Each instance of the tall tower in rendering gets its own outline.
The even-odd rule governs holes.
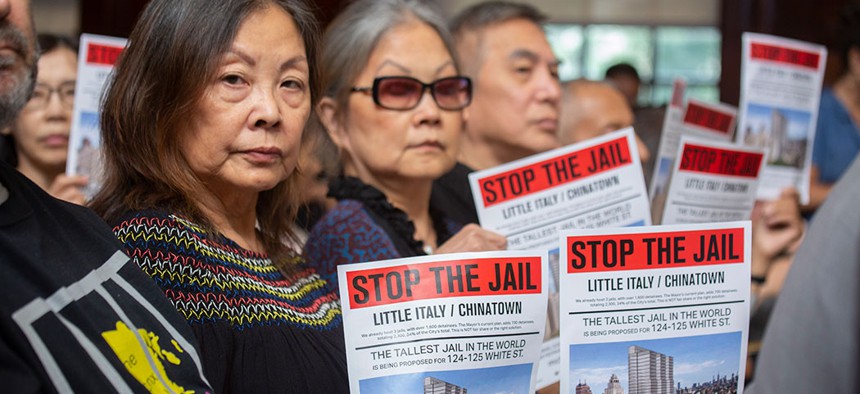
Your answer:
[[[424,382],[424,394],[467,394],[467,389],[441,380],[433,377],[425,377]]]
[[[637,346],[630,346],[628,349],[628,394],[673,394],[674,390],[673,357]]]
[[[624,391],[616,374],[612,374],[606,388],[602,394],[624,394]]]
[[[575,390],[575,394],[592,394],[592,391],[590,387],[587,383],[580,382],[576,387]]]

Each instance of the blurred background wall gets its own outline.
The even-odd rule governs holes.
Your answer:
[[[710,101],[721,100],[736,105],[739,97],[741,33],[745,31],[768,33],[833,46],[838,12],[849,0],[786,1],[782,0],[538,0],[530,2],[550,17],[547,33],[558,56],[563,60],[562,79],[586,78],[599,79],[609,65],[622,61],[631,63],[638,68],[645,82],[639,99],[641,106],[661,106],[668,98],[668,89],[674,76],[682,76],[688,80],[691,96]],[[36,24],[40,31],[77,35],[81,32],[127,37],[146,0],[32,0]],[[317,0],[321,20],[326,23],[347,4],[348,0]],[[446,13],[450,15],[481,0],[438,0]],[[826,84],[838,74],[841,62],[836,51],[830,51]]]

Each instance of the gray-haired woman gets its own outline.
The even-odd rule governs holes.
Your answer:
[[[460,75],[450,36],[440,15],[425,2],[405,0],[360,0],[347,7],[330,26],[324,39],[321,64],[323,96],[317,110],[322,121],[340,152],[344,176],[332,182],[329,194],[339,202],[314,228],[305,247],[305,256],[323,277],[335,284],[337,265],[427,254],[502,249],[507,245],[505,238],[474,225],[460,226],[454,218],[444,218],[429,204],[432,182],[455,165],[464,113],[471,100],[471,80]]]

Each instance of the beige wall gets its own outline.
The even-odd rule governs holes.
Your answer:
[[[32,0],[31,3],[37,31],[42,32],[58,33],[70,35],[77,35],[80,29],[80,24],[78,12],[79,6],[79,0]]]
[[[719,25],[720,0],[534,0],[529,2],[550,17],[550,22],[579,23],[609,23],[659,25]],[[478,3],[483,0],[440,0],[448,15],[452,15],[470,5]]]

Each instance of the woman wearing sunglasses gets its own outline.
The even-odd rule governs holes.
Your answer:
[[[464,113],[471,100],[471,80],[459,74],[450,36],[441,16],[425,2],[406,0],[361,0],[351,4],[333,21],[324,38],[321,65],[321,77],[324,95],[318,107],[320,118],[340,152],[343,175],[330,184],[329,195],[339,202],[313,229],[305,247],[306,260],[330,283],[336,283],[337,265],[429,254],[504,249],[506,238],[473,225],[461,227],[454,218],[445,218],[429,204],[432,181],[448,171],[455,165]]]

